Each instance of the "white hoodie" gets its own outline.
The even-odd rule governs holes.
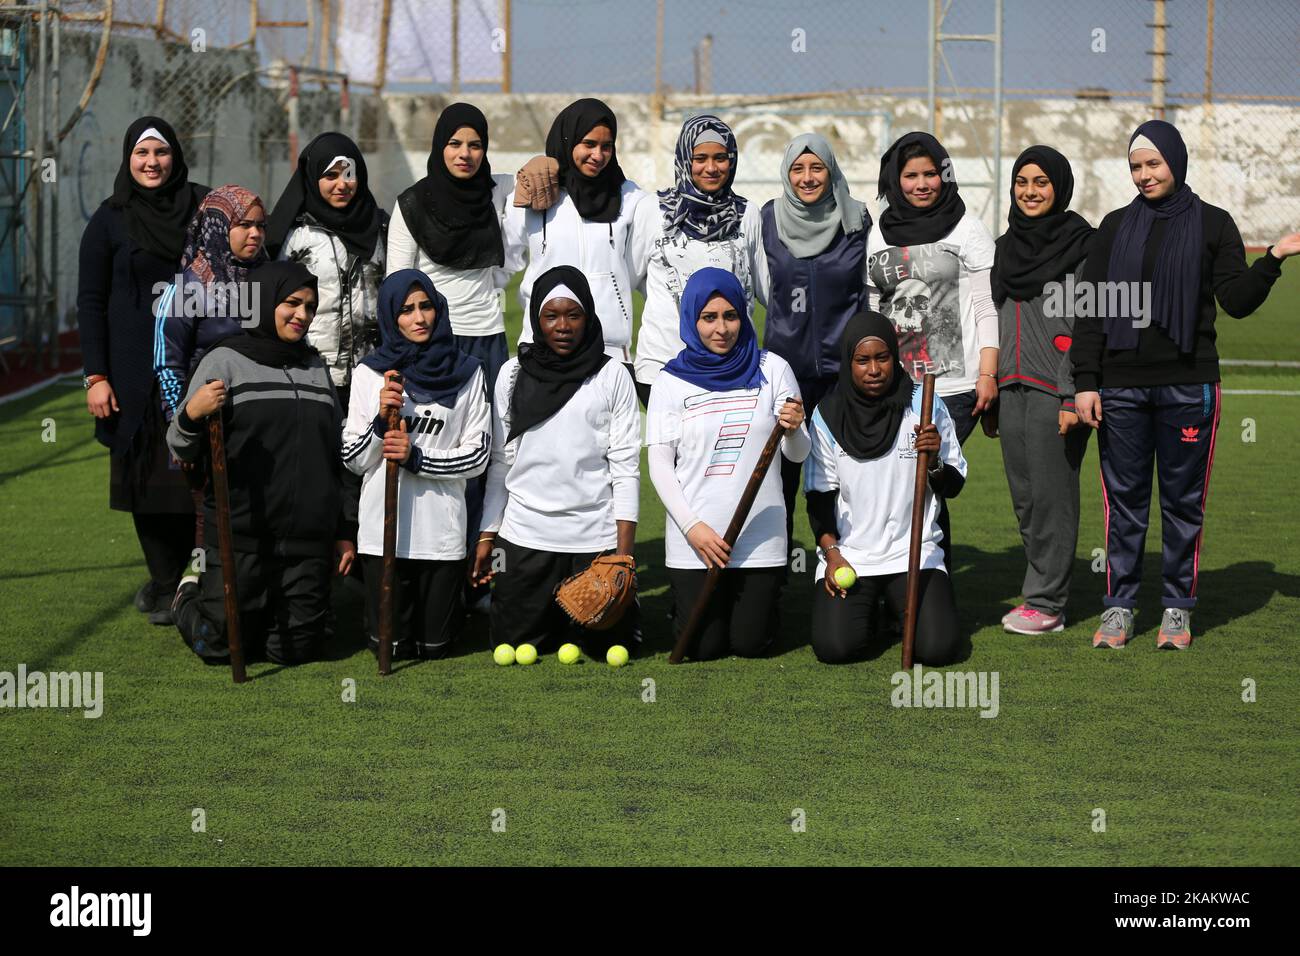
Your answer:
[[[529,303],[532,286],[538,276],[557,265],[573,266],[583,272],[589,283],[609,356],[623,363],[630,363],[633,328],[633,289],[636,283],[631,250],[635,209],[649,195],[628,179],[621,186],[622,199],[619,215],[612,224],[583,220],[566,192],[561,188],[557,202],[545,212],[513,206],[513,193],[506,205],[503,227],[506,250],[506,269],[512,273],[527,266],[518,291],[524,317],[520,343],[532,343]]]

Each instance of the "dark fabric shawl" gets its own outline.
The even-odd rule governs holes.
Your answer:
[[[613,110],[596,98],[583,98],[572,103],[556,116],[546,139],[546,155],[556,160],[559,165],[560,183],[574,203],[582,220],[611,223],[617,219],[621,208],[621,187],[626,178],[617,160],[617,121]],[[610,160],[596,177],[588,177],[577,168],[572,157],[573,148],[595,128],[602,125],[609,127],[615,143]]]
[[[860,312],[851,317],[842,336],[840,373],[835,387],[817,408],[836,441],[851,457],[860,460],[876,459],[886,454],[894,447],[901,424],[912,399],[913,384],[900,364],[897,334],[890,320],[878,312]],[[858,344],[867,337],[878,338],[885,342],[894,360],[894,372],[888,391],[879,398],[871,398],[860,391],[854,383],[852,373],[852,356]]]
[[[174,262],[179,260],[184,250],[187,228],[202,198],[209,190],[206,186],[190,183],[182,145],[170,124],[157,116],[143,116],[129,126],[123,138],[122,159],[115,179],[113,193],[106,202],[112,207],[124,210],[128,236],[136,246],[162,259]],[[152,189],[141,186],[131,175],[130,157],[141,134],[149,128],[154,128],[165,137],[172,152],[172,169],[169,177],[162,185]]]
[[[296,170],[283,191],[268,219],[267,250],[275,257],[304,212],[321,226],[340,239],[351,254],[367,259],[374,255],[382,221],[378,205],[368,186],[368,172],[363,154],[352,139],[339,132],[326,132],[316,137],[301,152]],[[319,181],[338,156],[346,156],[355,163],[358,188],[349,204],[342,209],[335,208],[320,196]]]
[[[1008,298],[1022,302],[1030,301],[1040,295],[1046,283],[1058,280],[1071,271],[1086,257],[1094,229],[1082,216],[1068,209],[1075,183],[1068,158],[1049,146],[1035,145],[1023,151],[1013,165],[1008,229],[997,241],[991,280],[994,301],[999,307]],[[1035,217],[1027,216],[1016,203],[1014,179],[1026,164],[1036,164],[1044,171],[1053,186],[1054,202],[1045,214]]]
[[[401,194],[398,201],[407,228],[425,254],[438,264],[457,269],[485,268],[504,265],[504,254],[500,221],[492,199],[494,183],[488,158],[489,132],[486,116],[476,107],[466,103],[453,103],[443,110],[436,124],[425,176]],[[446,167],[443,152],[456,131],[463,127],[471,127],[483,141],[484,157],[478,171],[468,180],[459,179]]]
[[[530,300],[529,316],[533,334],[533,343],[519,355],[519,372],[511,398],[511,426],[507,441],[551,417],[573,397],[586,379],[600,370],[610,358],[606,353],[602,330],[587,279],[581,271],[570,266],[557,266],[540,275],[534,284]],[[548,347],[540,325],[540,312],[551,291],[562,284],[575,294],[586,315],[584,334],[576,349],[567,356],[560,356]]]
[[[435,403],[450,408],[455,405],[457,395],[481,364],[478,359],[466,355],[457,348],[453,334],[447,301],[427,275],[419,270],[405,269],[396,272],[386,278],[379,288],[378,317],[381,346],[360,362],[381,375],[392,369],[403,374],[403,391],[419,404]],[[416,285],[425,292],[434,305],[435,317],[429,340],[422,343],[413,342],[403,334],[398,323],[398,315],[411,291]]]
[[[276,328],[275,313],[277,306],[297,290],[305,287],[317,291],[317,278],[300,262],[293,260],[268,262],[250,272],[247,278],[253,289],[254,312],[258,324],[249,328],[246,334],[238,333],[219,340],[212,348],[227,347],[262,365],[281,368],[291,366],[306,367],[319,353],[307,344],[306,336],[296,342],[289,342],[281,339]]]
[[[1198,316],[1202,256],[1204,244],[1203,203],[1186,183],[1188,158],[1186,148],[1178,129],[1163,120],[1150,120],[1140,125],[1130,138],[1129,149],[1140,134],[1152,141],[1170,168],[1177,184],[1173,192],[1157,200],[1148,200],[1139,193],[1127,207],[1112,245],[1107,272],[1109,282],[1140,283],[1147,240],[1155,220],[1169,220],[1151,279],[1151,300],[1145,302],[1146,318],[1170,337],[1182,354],[1194,351]],[[1111,349],[1135,349],[1140,335],[1132,314],[1105,316],[1106,346]]]
[[[966,211],[948,152],[936,138],[929,133],[914,131],[899,138],[882,156],[878,184],[878,196],[887,198],[889,203],[879,219],[883,237],[892,245],[901,247],[939,241],[959,223]],[[914,207],[903,194],[900,179],[905,162],[901,157],[905,148],[914,143],[919,144],[933,160],[940,174],[941,186],[938,201],[926,208]]]

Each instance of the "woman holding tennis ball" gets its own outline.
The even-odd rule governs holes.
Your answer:
[[[585,630],[572,622],[554,600],[555,585],[585,568],[602,552],[632,555],[639,504],[639,411],[632,377],[620,363],[610,361],[589,284],[581,270],[560,265],[537,276],[529,304],[532,344],[503,366],[495,387],[492,448],[482,524],[469,576],[475,586],[494,580],[490,624],[497,663],[509,664],[532,651],[546,652],[564,642],[582,643],[590,654],[603,656],[610,645],[628,646],[632,620],[628,614],[607,631]]]
[[[766,440],[778,421],[787,429],[780,446],[785,459],[801,463],[808,455],[809,443],[797,381],[788,363],[776,354],[759,348],[742,284],[731,272],[710,267],[697,270],[686,283],[681,299],[679,333],[686,347],[664,366],[651,393],[647,414],[646,439],[651,479],[671,519],[666,528],[666,562],[675,600],[674,613],[678,628],[685,626],[710,567],[726,568],[711,599],[691,656],[700,661],[731,655],[758,657],[771,645],[777,629],[779,600],[786,573],[786,514],[779,466],[769,468],[740,535],[730,548],[722,537],[759,459]]]
[[[900,364],[898,340],[892,322],[876,311],[852,316],[842,338],[839,382],[812,415],[812,449],[805,470],[805,489],[811,526],[820,550],[813,604],[812,646],[820,662],[847,663],[864,657],[872,637],[870,624],[878,596],[883,592],[891,612],[900,617],[905,609],[912,505],[917,453],[932,455],[920,558],[921,578],[915,661],[936,667],[953,662],[961,649],[952,587],[944,567],[936,497],[955,498],[964,485],[967,468],[951,417],[939,396],[935,397],[932,424],[919,428],[921,389],[913,385]]]

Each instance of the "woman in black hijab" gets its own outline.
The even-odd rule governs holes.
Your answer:
[[[300,261],[319,278],[319,308],[308,339],[312,347],[322,354],[346,411],[353,367],[373,348],[377,337],[378,287],[385,274],[386,214],[377,204],[369,188],[366,161],[357,144],[343,133],[327,132],[316,137],[300,154],[297,168],[268,218],[267,250],[274,257]]]
[[[1069,208],[1074,182],[1068,159],[1049,146],[1035,145],[1023,151],[1014,163],[1007,231],[998,239],[992,278],[993,296],[999,310],[999,429],[1005,469],[1027,559],[1022,603],[1003,617],[1003,627],[1011,633],[1036,634],[1063,630],[1078,529],[1079,471],[1088,439],[1088,429],[1081,426],[1074,408],[1074,388],[1069,359],[1073,330],[1072,310],[1061,307],[1068,289],[1076,281],[1095,229]]]
[[[1240,233],[1230,213],[1201,200],[1190,187],[1187,149],[1177,128],[1161,119],[1142,123],[1128,139],[1127,163],[1136,194],[1128,204],[1108,214],[1099,226],[1083,270],[1082,291],[1092,305],[1078,310],[1071,354],[1079,418],[1097,429],[1107,523],[1107,588],[1101,622],[1093,637],[1093,647],[1122,647],[1131,639],[1145,544],[1154,460],[1158,474],[1163,536],[1163,613],[1156,646],[1181,651],[1191,644],[1190,613],[1196,604],[1203,526],[1221,399],[1219,363],[1215,342],[1216,304],[1235,319],[1248,316],[1264,303],[1285,259],[1300,252],[1300,232],[1281,237],[1248,267]]]
[[[314,318],[317,280],[301,263],[280,261],[264,264],[248,275],[254,296],[255,327],[218,341],[203,357],[192,376],[185,400],[170,424],[166,439],[173,453],[184,462],[197,461],[207,443],[206,417],[222,415],[229,480],[230,519],[236,567],[223,569],[219,549],[210,534],[206,543],[206,570],[183,580],[176,598],[177,625],[185,642],[206,662],[226,660],[223,575],[234,573],[241,614],[241,633],[252,656],[264,645],[267,658],[282,665],[310,660],[323,642],[329,621],[329,572],[346,574],[355,559],[355,511],[342,486],[341,410],[322,356],[306,342]],[[205,503],[206,521],[214,528],[216,501],[209,481]]]
[[[584,273],[568,265],[546,271],[537,280],[529,316],[535,343],[501,370],[494,403],[492,454],[481,528],[469,578],[476,586],[496,578],[490,607],[493,644],[531,644],[542,653],[566,641],[588,644],[588,654],[603,654],[611,644],[628,645],[634,632],[635,609],[609,630],[588,632],[571,623],[554,601],[554,587],[563,579],[586,568],[600,552],[632,556],[639,503],[640,415],[632,377],[606,355],[601,320]],[[494,554],[499,547],[502,557],[499,575]]]
[[[125,131],[113,194],[99,206],[84,230],[80,246],[77,309],[89,412],[96,418],[96,439],[110,450],[110,508],[131,512],[150,577],[135,595],[135,605],[155,624],[171,624],[170,602],[194,544],[194,511],[183,474],[167,453],[163,437],[164,427],[153,360],[153,298],[177,278],[188,225],[208,187],[190,183],[182,144],[171,125],[156,116],[142,116]]]
[[[812,417],[812,451],[805,464],[805,487],[809,518],[819,552],[812,621],[812,645],[819,660],[826,663],[846,663],[862,659],[872,641],[878,600],[883,598],[896,618],[905,609],[916,457],[919,451],[932,453],[921,555],[921,596],[915,650],[916,661],[936,667],[953,662],[960,650],[955,604],[940,545],[937,496],[955,497],[965,484],[966,466],[952,421],[942,400],[936,395],[931,425],[919,428],[920,388],[912,385],[900,363],[898,341],[891,322],[878,312],[853,315],[846,326],[841,344],[840,376],[836,387],[818,406]]]

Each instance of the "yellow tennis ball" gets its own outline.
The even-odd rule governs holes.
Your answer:
[[[842,566],[836,570],[833,576],[834,583],[839,587],[846,590],[852,587],[857,580],[857,576],[852,567],[846,566]]]
[[[626,664],[629,659],[629,654],[626,648],[620,645],[613,645],[608,650],[606,656],[607,663],[612,667],[620,667]]]
[[[515,662],[521,665],[530,665],[536,662],[538,657],[536,647],[529,643],[525,643],[518,646],[514,652],[514,658]]]
[[[515,663],[516,657],[515,651],[512,646],[503,643],[496,647],[493,654],[493,659],[498,665],[507,666]]]
[[[559,661],[563,664],[573,664],[580,658],[580,651],[578,646],[572,643],[566,643],[559,648],[557,655]]]

